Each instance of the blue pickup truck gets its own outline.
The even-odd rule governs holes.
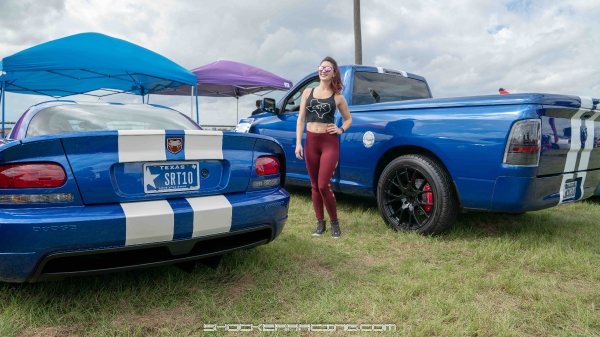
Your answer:
[[[548,94],[515,94],[433,99],[427,81],[419,75],[385,68],[352,65],[340,67],[344,88],[342,92],[348,102],[353,121],[352,127],[340,137],[340,162],[332,182],[334,191],[355,195],[376,197],[381,215],[386,223],[395,229],[430,234],[444,232],[454,223],[459,212],[471,210],[518,213],[542,209],[587,198],[595,194],[600,182],[600,151],[597,147],[600,131],[600,105],[597,98]],[[263,99],[263,113],[246,120],[247,132],[271,136],[282,144],[287,157],[287,184],[311,186],[304,162],[294,156],[295,132],[302,91],[318,85],[319,79],[316,71],[298,82],[276,105],[273,99]],[[336,111],[336,124],[342,125],[341,115]]]

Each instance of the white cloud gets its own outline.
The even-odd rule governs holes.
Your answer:
[[[362,0],[361,4],[363,48],[363,63],[407,71],[426,77],[436,97],[494,94],[501,85],[512,92],[548,92],[600,97],[600,64],[597,60],[600,50],[600,2],[585,0],[474,0],[448,1],[420,0]],[[331,55],[341,64],[354,63],[353,9],[351,0],[296,0],[282,1],[260,0],[225,0],[217,1],[179,0],[144,1],[138,0],[1,0],[0,5],[0,58],[48,40],[86,31],[96,31],[133,42],[162,54],[189,69],[221,59],[228,59],[260,67],[296,82],[309,73],[324,56]],[[236,99],[200,98],[201,120],[214,124],[231,124],[235,122]],[[14,120],[30,105],[47,98],[9,94],[7,102],[7,120]],[[189,112],[189,97],[152,97],[151,101],[171,106]],[[254,109],[255,95],[239,99],[240,116],[244,116]],[[137,97],[126,96],[113,99],[124,101],[142,101]],[[278,98],[283,93],[275,92],[267,96]]]

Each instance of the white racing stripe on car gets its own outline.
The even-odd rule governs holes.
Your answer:
[[[219,131],[189,130],[185,130],[185,160],[212,159],[223,159],[223,133]]]
[[[118,154],[120,163],[146,161],[162,161],[166,160],[165,143],[165,130],[118,130]]]
[[[232,218],[232,206],[225,196],[221,195],[211,196],[191,198],[185,198],[191,206],[194,212],[193,221],[193,230],[192,237],[196,237],[225,232],[229,232],[231,228]]]
[[[168,241],[172,240],[174,235],[174,212],[167,200],[159,200],[157,201],[133,202],[120,204],[125,214],[126,222],[126,239],[125,246],[146,243]]]

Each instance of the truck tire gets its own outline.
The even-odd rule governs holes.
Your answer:
[[[437,160],[421,155],[403,155],[390,162],[385,168],[379,178],[377,189],[377,202],[382,217],[387,224],[397,231],[414,232],[433,235],[442,233],[450,228],[456,220],[459,209],[459,202],[450,176]]]

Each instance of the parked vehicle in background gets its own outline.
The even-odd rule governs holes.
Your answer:
[[[418,75],[380,67],[358,66],[342,66],[341,71],[344,87],[342,93],[349,105],[353,120],[352,127],[340,136],[341,148],[340,161],[331,184],[334,191],[377,198],[380,212],[384,221],[395,229],[431,234],[440,233],[451,227],[460,211],[474,210],[519,213],[542,209],[587,198],[597,190],[600,182],[600,155],[596,140],[600,133],[598,99],[575,96],[542,94],[515,94],[433,99],[426,80]],[[320,84],[316,71],[301,80],[277,104],[268,98],[263,101],[264,114],[253,116],[249,132],[273,137],[281,143],[287,155],[287,184],[311,186],[305,164],[294,156],[296,124],[302,91]],[[336,123],[339,127],[343,120],[337,112]]]
[[[285,155],[281,146],[272,138],[256,135],[205,131],[182,113],[156,105],[139,105],[79,103],[71,101],[52,101],[33,106],[22,115],[8,138],[0,142],[0,282],[31,282],[168,264],[183,266],[199,259],[215,263],[222,254],[268,243],[281,233],[287,218],[289,195],[282,187],[285,181]]]

